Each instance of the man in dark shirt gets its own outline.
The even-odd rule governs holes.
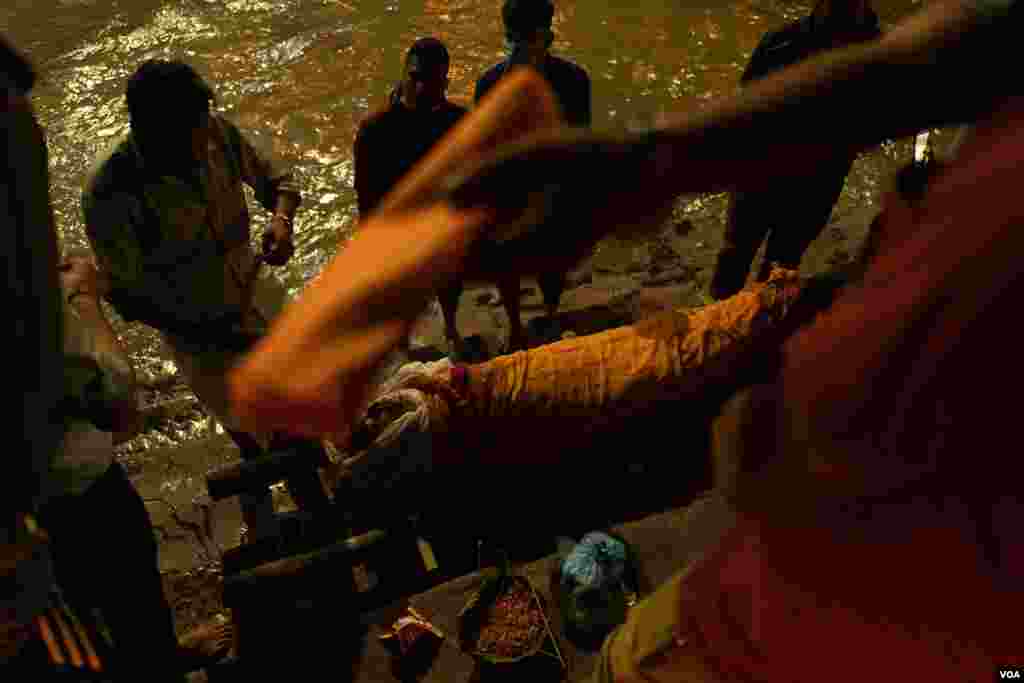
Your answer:
[[[815,175],[794,182],[790,180],[763,192],[734,194],[730,204],[724,245],[720,253],[711,285],[711,295],[717,299],[728,298],[743,288],[759,245],[767,238],[764,262],[758,275],[759,280],[766,280],[774,262],[789,268],[797,268],[805,251],[827,223],[854,160],[854,155],[843,153],[818,169]],[[824,50],[874,39],[880,35],[877,17],[867,0],[821,0],[810,15],[779,30],[765,35],[755,50],[740,82],[747,84]]]
[[[574,63],[551,55],[549,49],[555,37],[551,29],[554,15],[554,7],[551,0],[505,0],[502,14],[510,57],[489,69],[477,82],[474,100],[478,102],[512,67],[520,64],[532,66],[542,73],[551,86],[561,106],[567,122],[573,126],[589,126],[591,122],[591,83],[586,71]]]
[[[509,55],[506,59],[490,68],[477,82],[474,99],[477,104],[501,78],[514,67],[520,65],[531,66],[543,75],[553,90],[566,121],[570,126],[589,127],[592,117],[590,78],[585,70],[572,62],[551,55],[549,51],[554,39],[553,30],[554,6],[551,0],[504,0],[502,14]],[[519,318],[518,278],[511,275],[498,285],[510,321],[509,351],[526,348],[525,334]],[[566,281],[565,272],[544,272],[537,274],[537,281],[544,301],[549,323],[553,321]],[[455,315],[463,284],[456,282],[439,296],[445,318],[448,341],[457,349],[462,345],[455,327]]]
[[[434,38],[424,38],[417,41],[408,52],[402,81],[392,94],[386,106],[363,121],[359,128],[354,145],[355,177],[359,214],[362,219],[374,209],[393,187],[468,110],[450,102],[446,98],[450,59],[445,44]]]

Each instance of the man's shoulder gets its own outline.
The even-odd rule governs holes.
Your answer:
[[[813,51],[816,39],[811,30],[811,20],[809,16],[790,23],[776,30],[765,33],[751,57],[741,80],[745,82],[758,79],[776,70],[790,65],[803,59]]]
[[[810,17],[805,18],[791,22],[778,29],[765,33],[758,45],[757,52],[764,53],[790,47],[796,47],[806,42],[810,35]]]
[[[477,80],[477,93],[481,94],[493,86],[507,71],[508,65],[506,61],[502,61],[488,68]]]
[[[584,68],[573,62],[563,58],[551,55],[549,59],[547,67],[552,73],[557,75],[564,79],[580,82],[589,82],[590,78],[587,72]]]
[[[395,115],[395,110],[390,100],[379,106],[364,117],[360,122],[357,129],[357,134],[361,136],[371,134],[380,129],[388,127],[394,121]]]

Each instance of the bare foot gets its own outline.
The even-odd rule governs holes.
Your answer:
[[[221,659],[227,655],[233,643],[234,630],[231,622],[215,621],[194,628],[179,638],[178,653],[179,659],[185,667],[185,671],[192,671],[213,663]]]

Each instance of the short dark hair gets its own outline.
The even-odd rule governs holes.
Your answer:
[[[190,65],[176,60],[151,59],[141,64],[130,78],[126,88],[127,107],[132,124],[170,123],[181,125],[181,115],[201,114],[208,111],[210,103],[216,98],[212,90]]]
[[[550,0],[505,0],[502,10],[502,15],[506,34],[519,36],[531,34],[538,30],[551,28],[554,15],[554,3]]]
[[[443,42],[436,38],[432,37],[427,37],[417,40],[409,50],[406,56],[406,63],[415,55],[420,59],[423,66],[429,68],[437,67],[442,68],[447,74],[450,64],[450,57],[447,49]]]

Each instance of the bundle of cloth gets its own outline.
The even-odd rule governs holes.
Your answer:
[[[490,447],[488,459],[514,462],[525,456],[521,430],[530,425],[542,428],[545,419],[559,417],[559,435],[530,442],[530,460],[551,457],[547,449],[562,448],[569,442],[581,445],[604,428],[666,402],[704,402],[726,396],[770,363],[795,305],[806,286],[796,271],[777,268],[767,282],[755,283],[729,299],[697,308],[671,310],[628,326],[566,340],[473,365],[455,365],[449,360],[406,364],[379,386],[347,445],[342,473],[370,453],[402,453],[393,447],[410,433],[429,434],[434,459],[444,459],[444,448],[467,448],[477,434],[492,442],[509,444],[503,455]]]

